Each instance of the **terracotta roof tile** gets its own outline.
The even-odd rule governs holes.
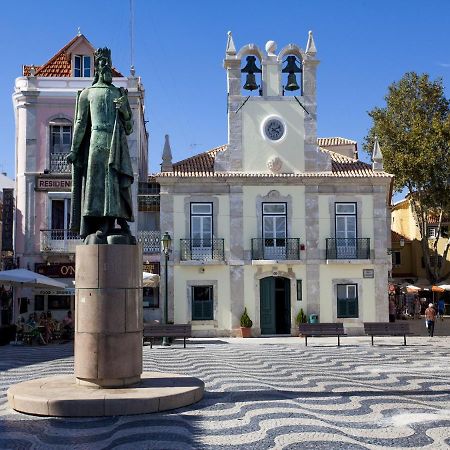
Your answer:
[[[163,172],[156,175],[167,177],[174,176],[197,177],[273,177],[285,178],[326,176],[327,177],[351,177],[355,178],[370,177],[393,177],[382,171],[373,171],[371,165],[324,148],[319,147],[320,151],[327,154],[331,157],[332,164],[332,168],[331,172],[309,172],[297,174],[289,173],[274,174],[270,173],[238,172],[214,172],[214,161],[217,154],[226,150],[227,146],[223,145],[206,152],[201,153],[173,164],[173,172]]]
[[[42,77],[72,77],[71,62],[71,54],[66,52],[75,44],[77,40],[85,40],[92,48],[93,53],[94,49],[84,35],[77,35],[70,41],[49,60],[44,64],[40,66],[35,66],[35,76]],[[32,65],[23,65],[23,76],[31,76],[31,69]],[[123,75],[114,68],[112,70],[114,77],[123,77]]]
[[[340,137],[329,137],[327,138],[318,138],[317,141],[318,145],[322,147],[332,146],[345,145],[354,145],[358,143],[356,141]]]
[[[222,152],[228,147],[224,144],[223,146],[217,147],[213,149],[178,162],[173,164],[173,170],[175,174],[194,173],[201,173],[207,175],[214,175],[214,161],[217,153]]]
[[[391,231],[391,242],[394,243],[394,242],[399,243],[400,241],[400,239],[402,239],[406,242],[411,242],[407,237],[403,235],[392,230]]]

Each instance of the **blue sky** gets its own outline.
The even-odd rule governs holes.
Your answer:
[[[148,121],[150,164],[151,171],[158,171],[165,134],[169,134],[174,158],[178,160],[225,143],[227,138],[226,103],[226,76],[222,67],[227,31],[231,29],[237,49],[250,42],[263,48],[267,40],[276,40],[279,50],[291,42],[305,48],[309,29],[313,31],[320,61],[318,69],[318,133],[319,137],[340,136],[357,140],[360,148],[370,123],[367,111],[383,104],[387,86],[408,71],[427,72],[432,78],[443,77],[446,93],[450,98],[450,2],[446,0],[431,0],[427,2],[413,0],[329,1],[319,0],[259,1],[176,1],[134,0],[134,61],[137,75],[141,76],[146,89],[146,117]],[[11,98],[15,78],[21,75],[21,64],[43,64],[76,35],[78,26],[94,46],[107,46],[112,48],[113,64],[123,73],[128,75],[130,63],[130,13],[129,0],[101,2],[80,0],[68,2],[23,0],[19,3],[3,1],[0,19],[0,30],[2,41],[2,67],[0,73],[0,169],[14,176],[14,117]]]

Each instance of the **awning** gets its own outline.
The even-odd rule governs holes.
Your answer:
[[[12,269],[14,270],[0,271],[0,282],[11,285],[21,287],[32,287],[36,288],[41,287],[53,287],[63,289],[67,286],[66,285],[56,280],[26,269]]]

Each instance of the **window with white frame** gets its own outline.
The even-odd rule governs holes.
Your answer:
[[[53,241],[64,241],[80,238],[77,234],[69,230],[70,225],[71,203],[70,193],[61,192],[49,192],[49,219],[48,223],[49,233],[49,238]]]
[[[75,55],[74,58],[74,77],[90,77],[91,75],[91,57],[86,55]]]
[[[52,122],[50,125],[50,153],[67,153],[70,151],[72,134],[72,123],[68,120],[63,120],[56,122]]]
[[[357,212],[356,203],[335,203],[335,236],[336,240],[335,245],[338,258],[355,258],[357,254]]]
[[[337,318],[358,318],[358,288],[357,284],[337,284]]]
[[[213,227],[213,203],[191,203],[190,208],[191,218],[190,216],[191,230],[191,246],[200,249],[202,248],[210,250],[212,245]]]
[[[208,285],[202,286],[191,286],[192,294],[192,320],[214,320],[213,301],[213,285]]]

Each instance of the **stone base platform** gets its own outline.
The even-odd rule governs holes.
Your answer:
[[[44,416],[69,417],[88,417],[129,415],[159,412],[183,407],[198,402],[203,398],[204,390],[204,383],[200,379],[172,373],[150,372],[143,372],[140,383],[132,387],[124,388],[97,388],[77,384],[74,376],[70,375],[55,376],[31,380],[19,383],[9,388],[7,394],[9,405],[17,411],[29,414]]]

